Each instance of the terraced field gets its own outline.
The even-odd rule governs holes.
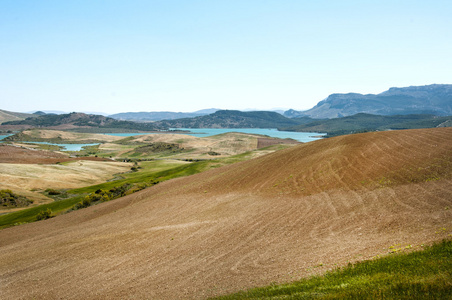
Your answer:
[[[0,299],[35,298],[99,299],[103,298],[200,299],[275,282],[286,282],[322,272],[347,263],[401,251],[407,251],[452,235],[452,128],[379,132],[337,137],[296,146],[251,160],[211,170],[195,175],[165,182],[126,197],[44,221],[0,230]]]

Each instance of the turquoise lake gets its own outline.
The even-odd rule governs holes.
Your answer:
[[[83,147],[88,146],[100,145],[98,144],[100,143],[88,144],[62,144],[43,142],[22,142],[24,143],[43,144],[61,146],[59,147],[63,147],[63,151],[80,151]],[[9,134],[7,135],[0,135],[0,141],[7,137],[8,136],[9,136],[13,134]]]
[[[13,134],[8,134],[6,135],[0,135],[0,141],[9,136]]]
[[[308,142],[320,139],[325,135],[324,133],[306,132],[299,132],[279,131],[276,129],[245,128],[235,129],[237,128],[225,129],[212,129],[206,128],[200,129],[178,128],[173,128],[170,130],[177,130],[190,131],[182,134],[185,134],[198,137],[206,137],[231,132],[235,132],[266,135],[272,137],[285,139],[286,138],[290,138],[302,142]],[[31,143],[55,145],[64,147],[64,151],[80,151],[84,147],[97,145],[100,143],[90,144],[62,144],[43,142],[29,142]],[[136,135],[157,134],[159,133],[106,133],[106,135],[121,136],[127,137]],[[0,141],[4,138],[10,135],[0,135]]]
[[[280,138],[290,138],[302,142],[308,142],[320,139],[325,135],[324,133],[306,132],[299,132],[279,131],[276,129],[247,128],[216,129],[204,128],[200,129],[182,128],[171,128],[171,130],[178,130],[191,131],[183,134],[199,137],[204,137],[216,135],[229,132],[236,132],[245,133],[266,135],[271,137]],[[122,136],[127,137],[136,135],[155,134],[157,133],[106,133],[107,135]]]
[[[88,146],[100,145],[98,144],[100,143],[88,144],[62,144],[43,142],[22,142],[25,143],[41,144],[54,145],[59,146],[64,148],[63,151],[80,151],[83,147]]]

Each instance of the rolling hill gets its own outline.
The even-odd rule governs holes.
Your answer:
[[[394,249],[414,249],[452,234],[452,128],[375,132],[336,137],[299,145],[251,160],[208,171],[188,177],[167,181],[129,196],[47,220],[0,230],[0,271],[2,283],[0,299],[34,298],[96,299],[105,298],[200,299],[257,286],[289,281],[315,274],[352,262],[388,254]]]
[[[433,115],[397,115],[385,116],[360,113],[355,115],[340,118],[316,120],[311,120],[306,123],[283,129],[285,130],[307,132],[318,132],[327,133],[327,137],[368,131],[397,130],[404,129],[434,128],[435,127],[452,127],[452,116],[440,117]],[[304,119],[307,117],[301,117]]]
[[[4,122],[22,120],[31,117],[36,117],[36,115],[31,114],[14,112],[3,110],[0,109],[0,124]]]
[[[92,115],[81,113],[75,113],[56,115],[44,115],[32,118],[28,118],[24,120],[5,122],[1,125],[10,126],[22,126],[25,128],[44,128],[64,130],[73,129],[88,128],[107,129],[120,129],[138,131],[143,131],[166,130],[169,128],[276,128],[292,126],[299,124],[305,123],[307,119],[293,119],[287,118],[278,113],[263,111],[246,112],[227,110],[221,110],[211,114],[190,118],[186,118],[171,120],[167,120],[145,123],[117,120],[112,118],[99,115]]]
[[[23,120],[5,122],[1,125],[23,126],[26,128],[36,128],[65,129],[88,128],[115,129],[122,129],[136,131],[151,131],[160,129],[157,126],[151,123],[139,123],[128,121],[122,121],[100,115],[95,115],[73,112],[74,113],[55,115],[57,114],[46,114],[31,118],[27,118]]]
[[[153,112],[127,112],[114,114],[109,116],[109,117],[120,120],[137,121],[143,122],[144,121],[152,121],[169,120],[185,118],[189,118],[206,115],[213,113],[220,109],[205,109],[198,111],[189,113],[181,112],[171,112],[167,111]]]
[[[365,95],[356,93],[340,94],[333,94],[310,109],[305,111],[301,111],[289,110],[284,113],[285,116],[290,117],[308,116],[315,119],[330,118],[335,118],[353,115],[359,113],[382,115],[431,114],[442,116],[452,115],[452,84],[432,84],[434,85],[404,87],[402,88],[391,88],[387,91],[376,95],[372,94]]]
[[[187,118],[172,120],[163,120],[165,121],[155,122],[162,127],[171,128],[275,128],[286,127],[296,125],[301,123],[301,121],[287,118],[276,112],[264,111],[259,111],[245,112],[234,110],[221,110],[212,114],[191,118]]]

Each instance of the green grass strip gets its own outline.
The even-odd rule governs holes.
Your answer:
[[[131,184],[148,183],[152,181],[156,181],[160,182],[180,177],[192,175],[209,169],[250,159],[252,156],[252,152],[248,152],[222,159],[214,160],[199,161],[190,163],[185,163],[174,167],[170,164],[165,164],[165,162],[157,161],[140,163],[143,168],[136,172],[121,174],[122,179],[120,179],[95,185],[66,191],[70,195],[79,194],[72,198],[60,200],[50,203],[10,213],[4,215],[0,215],[0,229],[13,226],[36,221],[36,216],[42,211],[46,211],[49,207],[52,211],[52,215],[54,215],[65,212],[71,208],[77,203],[81,201],[85,195],[92,193],[99,189],[104,190],[109,190],[127,183]]]
[[[45,211],[49,208],[52,210],[53,214],[56,214],[67,210],[80,201],[84,196],[78,196],[73,198],[53,202],[22,210],[15,212],[10,213],[0,216],[0,229],[12,226],[35,221],[37,216],[41,211]]]
[[[224,300],[229,299],[452,299],[452,240],[445,240],[440,243],[427,247],[423,250],[405,254],[392,254],[379,259],[362,262],[329,272],[322,276],[317,276],[287,284],[258,288],[216,298]]]
[[[0,216],[0,229],[12,226],[36,221],[36,218],[39,213],[49,208],[52,210],[53,215],[66,211],[73,207],[76,203],[80,202],[86,194],[94,192],[99,189],[105,190],[109,190],[115,187],[128,183],[132,184],[137,183],[146,183],[152,180],[160,182],[174,178],[195,174],[203,171],[209,168],[212,163],[213,162],[205,161],[186,164],[163,170],[154,173],[151,168],[136,172],[124,174],[122,175],[126,178],[96,185],[70,190],[66,192],[69,194],[78,194],[81,196],[76,196],[72,198],[61,200],[46,204],[6,214]]]

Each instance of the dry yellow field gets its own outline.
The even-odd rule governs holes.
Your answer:
[[[203,159],[222,158],[258,149],[259,139],[263,140],[262,136],[250,134],[238,133],[228,133],[207,137],[198,137],[182,134],[154,134],[137,136],[129,142],[150,143],[155,143],[160,142],[178,144],[179,147],[186,150],[180,153],[171,154],[171,158],[178,159]],[[100,145],[99,150],[116,152],[118,156],[133,153],[133,147],[109,143]],[[283,142],[287,145],[293,145],[298,143],[296,142],[284,141],[279,139],[267,138],[263,138],[271,143],[274,139],[273,145]],[[210,155],[209,152],[215,152],[217,155]]]
[[[109,135],[101,134],[79,133],[55,130],[39,130],[33,129],[35,130],[27,130],[23,131],[23,134],[36,138],[53,139],[58,139],[72,141],[93,140],[101,142],[111,142],[119,140],[125,138],[123,137],[113,136]]]
[[[77,160],[79,161],[66,162],[63,164],[20,164],[0,163],[0,189],[10,189],[15,192],[28,198],[35,201],[34,205],[42,204],[53,201],[53,200],[39,193],[48,188],[59,189],[65,189],[82,187],[101,183],[112,178],[115,174],[125,172],[130,170],[131,164],[129,163],[98,161],[93,161]],[[0,213],[11,210],[0,209]]]

